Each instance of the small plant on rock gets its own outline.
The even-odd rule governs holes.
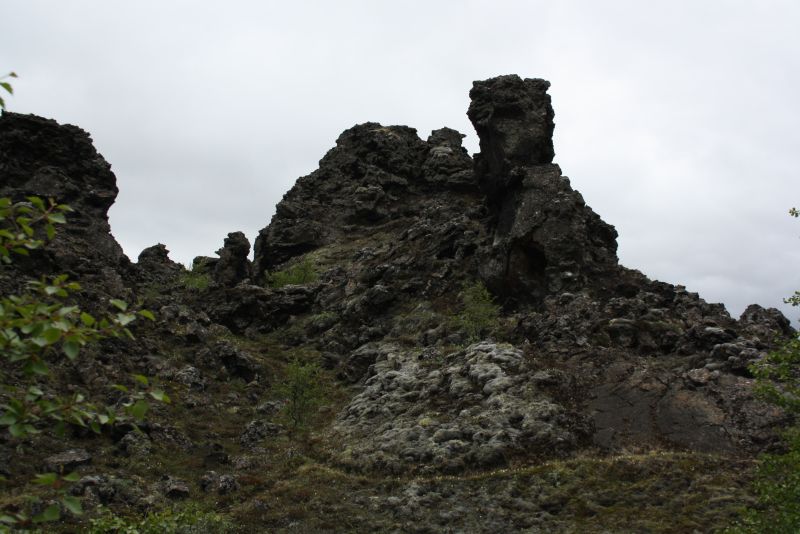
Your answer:
[[[291,431],[306,431],[323,400],[323,390],[321,384],[321,369],[317,363],[303,363],[298,360],[294,360],[287,365],[285,381],[276,387],[276,392],[287,400],[284,409],[284,414]]]
[[[758,499],[757,506],[745,510],[741,522],[725,531],[731,534],[749,534],[798,532],[800,521],[800,337],[796,332],[793,338],[765,357],[751,365],[749,369],[756,379],[755,393],[764,400],[783,409],[786,413],[794,418],[795,424],[783,433],[786,452],[782,454],[766,454],[761,457],[754,483],[754,489]],[[795,306],[800,306],[800,292],[796,292],[784,301]],[[800,215],[797,209],[792,208],[789,213],[794,217]]]
[[[220,534],[235,531],[233,525],[219,514],[201,509],[198,505],[191,504],[181,507],[168,508],[161,511],[149,513],[144,518],[126,518],[114,514],[107,508],[101,516],[90,521],[90,525],[87,532],[91,534],[123,533],[128,534]]]
[[[266,277],[268,285],[273,288],[279,288],[288,285],[302,285],[314,282],[318,279],[318,275],[316,267],[308,255],[303,260],[283,270],[268,273]]]
[[[465,331],[469,342],[474,342],[495,329],[498,325],[500,313],[500,306],[495,303],[490,292],[482,282],[478,281],[470,285],[466,285],[461,292],[462,311],[457,316],[455,321],[457,326]]]
[[[211,278],[208,273],[194,270],[186,271],[181,274],[180,280],[183,287],[189,290],[204,291],[208,288],[211,282]]]

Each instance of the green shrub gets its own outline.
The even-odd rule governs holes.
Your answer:
[[[17,74],[15,72],[11,72],[1,77],[0,78],[0,88],[4,89],[9,95],[13,95],[13,88],[10,83],[6,81],[1,81],[7,78],[17,78]],[[0,96],[0,111],[2,111],[6,108],[4,99]]]
[[[500,314],[500,306],[496,304],[488,290],[482,282],[478,281],[473,284],[465,286],[461,293],[462,310],[457,316],[455,320],[457,327],[465,331],[469,342],[475,342],[488,333],[497,328]]]
[[[186,271],[182,273],[180,279],[181,283],[185,289],[191,290],[204,291],[209,287],[211,280],[210,275],[206,272],[201,272],[193,270],[191,271]]]
[[[51,373],[52,364],[64,360],[75,361],[86,346],[108,337],[133,337],[128,327],[141,316],[154,321],[154,316],[147,310],[132,311],[125,302],[113,298],[108,302],[113,311],[97,319],[70,302],[71,295],[81,289],[78,283],[69,281],[65,274],[35,281],[31,280],[20,294],[0,294],[0,427],[9,432],[8,443],[12,444],[43,432],[63,434],[66,424],[84,426],[99,434],[102,426],[125,420],[141,420],[148,410],[147,396],[164,401],[169,401],[163,391],[151,389],[147,377],[137,375],[134,392],[122,385],[114,386],[130,394],[120,410],[110,406],[98,406],[88,401],[89,394],[75,383],[69,395],[63,396],[54,388]],[[14,257],[42,247],[55,236],[55,226],[64,223],[69,207],[35,197],[27,197],[26,202],[13,203],[10,198],[0,198],[0,266],[12,264]],[[21,529],[60,519],[62,507],[75,515],[82,513],[80,501],[64,491],[66,486],[77,479],[77,474],[41,473],[32,480],[34,485],[52,490],[51,495],[60,501],[36,513],[25,511],[0,513],[0,532],[8,525]]]
[[[306,430],[309,424],[315,415],[323,399],[323,390],[320,382],[321,376],[321,369],[317,363],[303,363],[298,360],[294,360],[287,365],[286,370],[285,380],[276,387],[276,392],[286,400],[283,413],[288,424],[293,431]]]
[[[778,534],[800,532],[800,425],[797,420],[800,415],[800,337],[796,333],[793,338],[749,368],[756,379],[755,393],[764,400],[781,408],[795,418],[795,425],[784,432],[783,436],[786,449],[785,454],[770,454],[761,456],[754,483],[754,488],[758,501],[758,506],[744,510],[741,522],[725,531],[729,533],[748,534],[774,533]],[[794,306],[800,306],[800,292],[784,300]],[[798,211],[793,208],[789,214],[798,218]]]
[[[266,279],[269,286],[273,288],[279,288],[288,285],[302,285],[312,283],[318,279],[318,274],[316,271],[316,267],[308,255],[302,260],[286,269],[267,274]]]
[[[125,518],[114,514],[108,510],[98,518],[90,520],[89,534],[221,534],[235,531],[232,524],[221,515],[203,510],[194,503],[186,506],[171,508],[149,514],[143,518]]]

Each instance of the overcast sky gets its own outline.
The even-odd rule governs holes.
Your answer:
[[[344,128],[367,121],[414,126],[422,138],[445,124],[464,133],[469,152],[477,151],[477,138],[465,115],[471,81],[509,73],[548,79],[556,115],[556,161],[595,212],[618,229],[620,262],[659,280],[683,284],[711,302],[724,302],[735,316],[750,302],[780,307],[794,320],[800,313],[780,301],[800,286],[800,223],[786,214],[800,199],[800,1],[667,1],[333,1],[1,0],[3,28],[0,32],[0,71],[16,70],[16,96],[7,100],[9,110],[34,113],[84,127],[115,171],[121,192],[110,214],[113,233],[133,261],[144,247],[165,242],[173,259],[189,265],[195,255],[212,255],[228,232],[242,230],[252,240],[271,218],[275,205],[299,176],[310,173]]]

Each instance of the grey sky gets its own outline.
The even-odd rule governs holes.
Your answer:
[[[477,151],[477,139],[465,115],[471,81],[509,73],[549,79],[556,115],[556,160],[594,210],[618,229],[621,262],[660,280],[684,284],[710,301],[722,301],[737,316],[750,301],[781,308],[793,319],[799,314],[780,301],[800,285],[800,224],[786,215],[789,207],[800,204],[800,129],[800,4],[793,1],[432,1],[211,1],[3,0],[0,70],[17,70],[16,96],[8,101],[10,110],[35,113],[86,128],[116,173],[121,194],[111,212],[112,231],[133,260],[144,247],[163,241],[174,259],[188,264],[195,255],[212,255],[228,232],[242,229],[251,240],[269,221],[277,202],[297,177],[311,172],[342,130],[365,120],[413,126],[423,138],[444,124],[467,134],[467,149]]]

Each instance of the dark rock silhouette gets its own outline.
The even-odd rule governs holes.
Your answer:
[[[508,190],[514,187],[522,177],[512,171],[517,167],[530,167],[550,164],[554,156],[552,137],[554,126],[554,113],[547,90],[550,86],[550,82],[540,79],[522,79],[515,75],[507,75],[473,83],[470,93],[471,103],[467,113],[480,139],[480,151],[475,160],[479,181],[491,201],[502,199]]]
[[[481,275],[496,292],[509,297],[539,301],[547,294],[597,287],[601,276],[612,277],[616,276],[616,231],[586,206],[581,195],[572,189],[558,166],[551,164],[554,155],[552,139],[554,114],[548,93],[549,82],[539,79],[524,79],[511,75],[474,83],[468,115],[480,138],[481,153],[476,156],[475,166],[477,177],[494,211],[494,236],[490,250],[485,251],[481,267]]]
[[[103,269],[122,270],[130,263],[112,235],[108,220],[108,211],[119,192],[111,167],[95,149],[88,133],[73,125],[60,125],[54,121],[35,116],[4,112],[0,118],[0,196],[10,197],[15,202],[32,195],[70,205],[75,210],[70,216],[70,224],[57,234],[57,238],[42,254],[47,256],[47,265],[55,270],[96,279],[100,276],[110,277],[110,273],[100,274]]]
[[[213,270],[213,277],[216,284],[226,287],[231,287],[249,278],[251,274],[251,266],[248,257],[250,250],[250,244],[245,235],[241,232],[234,232],[228,234],[224,241],[224,246],[216,252],[220,258],[215,264]]]

